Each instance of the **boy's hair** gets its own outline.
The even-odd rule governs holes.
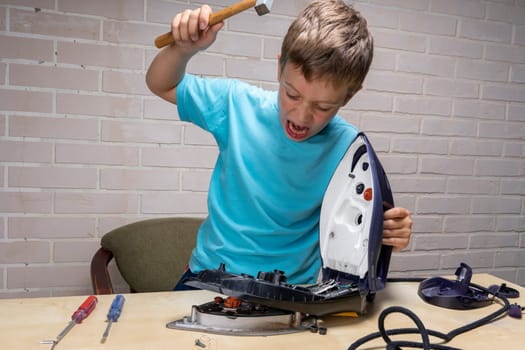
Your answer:
[[[281,52],[280,64],[282,71],[287,62],[299,66],[306,80],[310,80],[322,78],[330,80],[338,87],[344,85],[348,87],[350,95],[356,93],[360,88],[368,72],[373,56],[373,38],[367,28],[367,23],[364,17],[351,6],[346,4],[341,0],[317,0],[309,4],[291,25],[283,41]]]

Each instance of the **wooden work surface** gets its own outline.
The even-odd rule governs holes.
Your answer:
[[[444,309],[424,303],[417,295],[418,283],[395,282],[388,284],[387,288],[378,294],[367,315],[358,318],[325,316],[319,324],[327,327],[327,335],[307,331],[293,334],[262,337],[223,336],[198,332],[166,329],[166,323],[189,315],[192,304],[200,304],[212,300],[216,293],[201,291],[125,294],[126,302],[119,321],[113,324],[109,337],[104,344],[99,343],[106,324],[106,315],[114,296],[110,295],[99,296],[98,306],[82,324],[75,326],[57,346],[54,350],[111,349],[206,349],[210,350],[261,349],[316,349],[346,349],[354,340],[377,330],[378,314],[388,306],[395,305],[407,307],[419,316],[427,328],[446,333],[453,329],[476,320],[498,309],[501,305],[495,304],[472,311],[461,311]],[[69,321],[72,313],[84,300],[84,296],[0,300],[0,319],[1,349],[14,350],[49,350],[51,346],[38,343],[44,339],[54,339]],[[506,316],[490,324],[456,337],[449,345],[465,349],[523,349],[525,345],[525,319],[517,319]],[[387,328],[414,327],[407,317],[400,315],[392,315],[387,318]],[[493,284],[500,284],[505,281],[486,274],[474,275],[472,281],[486,287]],[[511,303],[525,304],[525,289],[507,282],[507,286],[520,290],[520,299],[510,299]],[[385,348],[383,341],[373,341],[359,349]],[[197,338],[204,344],[205,348],[194,345]]]

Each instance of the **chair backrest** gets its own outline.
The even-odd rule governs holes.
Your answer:
[[[111,282],[109,280],[109,287],[105,286],[106,282],[102,280],[108,278],[107,265],[113,256],[120,273],[129,286],[131,292],[143,292],[168,291],[173,289],[187,265],[192,250],[195,245],[196,234],[203,220],[199,218],[164,218],[143,220],[120,227],[109,232],[102,237],[100,250],[93,256],[91,271],[93,286],[97,294],[113,293]],[[102,266],[106,271],[101,271]]]

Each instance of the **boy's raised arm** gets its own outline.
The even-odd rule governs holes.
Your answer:
[[[222,22],[210,27],[208,25],[211,9],[208,5],[204,5],[194,10],[187,10],[178,14],[173,18],[172,25],[172,34],[174,38],[174,43],[160,51],[153,60],[146,74],[146,83],[148,87],[153,93],[170,102],[176,103],[176,87],[185,74],[187,63],[196,53],[207,48],[215,41],[217,33],[223,26]]]

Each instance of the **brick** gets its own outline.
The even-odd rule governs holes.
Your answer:
[[[0,37],[0,57],[12,59],[23,59],[46,62],[52,62],[54,59],[54,45],[52,40],[18,37],[13,37],[2,34]]]
[[[475,136],[477,129],[477,125],[475,121],[452,120],[447,120],[445,123],[443,119],[423,119],[421,129],[423,134],[443,136]]]
[[[360,3],[361,4],[356,4],[356,8],[366,19],[369,27],[373,33],[373,28],[381,28],[398,29],[398,11],[384,6],[377,6]]]
[[[525,25],[525,8],[519,6],[502,4],[488,3],[487,6],[487,19],[496,21],[503,22],[511,23],[515,25]]]
[[[481,137],[495,138],[506,139],[521,139],[525,133],[525,127],[523,124],[515,123],[491,122],[479,122],[479,127],[478,136]]]
[[[52,162],[53,152],[53,147],[52,143],[40,142],[6,141],[2,141],[2,146],[0,149],[0,161],[7,162],[50,163]]]
[[[112,145],[114,144],[57,144],[55,151],[55,160],[57,163],[78,164],[84,165],[88,164],[111,165],[115,165],[134,166],[138,165],[139,159],[139,147]]]
[[[248,59],[242,59],[228,58],[226,61],[226,74],[231,77],[248,80],[277,81],[277,62],[263,61]]]
[[[56,104],[57,113],[100,116],[111,117],[116,117],[137,118],[141,116],[141,105],[139,99],[136,98],[105,95],[72,94],[62,93],[57,93]]]
[[[521,206],[522,204],[520,198],[489,196],[491,197],[479,197],[474,200],[472,204],[472,214],[488,214],[492,215],[497,214],[519,214],[521,211]]]
[[[144,119],[170,120],[176,121],[180,119],[178,114],[176,105],[173,104],[157,97],[153,98],[144,98]]]
[[[395,69],[397,59],[397,55],[392,52],[388,50],[378,49],[374,49],[374,56],[369,74],[376,70],[381,70],[394,71]]]
[[[226,32],[219,34],[214,44],[206,51],[235,56],[239,56],[253,58],[260,58],[262,51],[262,38],[254,37],[239,33],[231,33]],[[276,56],[272,57],[276,59]]]
[[[112,71],[105,71],[102,75],[102,91],[111,93],[115,93],[135,95],[149,95],[151,92],[147,87],[145,83],[145,75],[142,73],[136,73]]]
[[[430,9],[434,12],[457,16],[466,17],[472,17],[481,19],[485,17],[485,6],[478,1],[474,0],[464,0],[460,1],[452,0],[441,0],[437,1],[432,1]]]
[[[39,241],[9,241],[7,242],[0,242],[0,264],[22,264],[45,263],[50,261],[50,246],[49,242]]]
[[[417,201],[416,214],[454,214],[458,215],[470,213],[470,204],[471,202],[469,198],[457,196],[420,196]]]
[[[68,89],[98,91],[99,72],[90,70],[75,69],[51,66],[17,65],[13,63],[10,67],[10,85],[38,87],[47,88]]]
[[[9,4],[20,6],[31,7],[35,8],[35,11],[44,9],[53,10],[55,9],[55,0],[9,0]],[[4,1],[5,4],[8,1]]]
[[[426,253],[406,253],[394,255],[392,259],[389,267],[389,271],[415,271],[413,270],[422,271],[435,271],[440,265],[440,254],[436,252],[432,253],[424,252]]]
[[[438,15],[417,13],[405,12],[399,12],[399,26],[401,30],[410,32],[434,34],[437,35],[442,35],[455,36],[458,24],[456,19],[453,17],[449,17]]]
[[[226,58],[215,56],[203,53],[199,53],[189,62],[187,68],[187,72],[196,75],[217,76],[221,77],[225,75]]]
[[[165,32],[169,31],[169,26],[171,23],[173,17],[178,13],[190,8],[194,8],[197,6],[186,3],[180,4],[166,1],[162,0],[148,0],[146,3],[146,18],[148,22],[153,22],[160,23],[165,25]],[[159,30],[159,34],[161,33]]]
[[[62,63],[76,64],[82,66],[93,66],[109,68],[130,69],[142,69],[143,61],[143,51],[136,48],[125,47],[96,44],[76,42],[68,42],[58,41],[57,46],[57,54],[56,56],[57,62]]]
[[[445,174],[452,175],[473,175],[473,171],[475,163],[474,159],[470,158],[460,157],[435,157],[428,156],[424,157],[421,157],[420,164],[420,172],[423,174],[436,174],[441,175]]]
[[[513,43],[518,45],[525,46],[525,25],[521,25],[523,26],[519,26],[515,27],[515,33]]]
[[[103,20],[103,40],[113,43],[126,44],[148,45],[153,46],[154,44],[154,39],[159,35],[169,30],[169,28],[156,25],[134,22],[123,21]]]
[[[119,190],[130,190],[134,191],[139,190],[175,190],[179,189],[179,172],[175,169],[100,169],[100,186],[102,189]]]
[[[183,144],[187,145],[206,146],[217,146],[216,142],[212,135],[208,132],[192,124],[185,124],[184,127],[183,140]]]
[[[414,244],[415,249],[419,251],[446,250],[466,249],[468,246],[468,237],[464,235],[442,234],[436,235],[419,235],[415,237]]]
[[[39,12],[14,9],[10,9],[11,23],[11,31],[25,33],[73,38],[93,40],[98,40],[100,36],[100,20],[93,18],[82,17],[71,14],[63,14],[38,11]]]
[[[46,113],[52,112],[53,108],[53,94],[50,92],[33,91],[17,90],[12,90],[0,88],[0,110],[18,111],[25,112],[33,112]]]
[[[263,58],[266,59],[276,59],[280,53],[281,51],[282,41],[281,39],[269,38],[263,38]]]
[[[403,93],[421,94],[423,85],[423,79],[420,77],[405,76],[397,73],[371,71],[367,77],[366,84],[368,90]]]
[[[471,236],[470,247],[472,249],[494,248],[517,247],[518,239],[518,235],[515,233],[476,233]]]
[[[5,116],[1,115],[0,116],[0,136],[5,136],[6,134],[6,122],[7,118]]]
[[[7,64],[3,63],[0,63],[0,85],[2,85],[6,84],[6,74]]]
[[[377,29],[373,31],[374,41],[374,49],[377,48],[393,49],[397,50],[419,52],[425,52],[426,48],[426,40],[423,36],[404,32],[380,30],[381,29]]]
[[[102,0],[93,0],[89,1],[77,0],[69,0],[58,3],[58,11],[69,12],[80,14],[85,14],[122,20],[143,20],[144,4],[144,0],[114,0],[110,1]]]
[[[292,21],[291,19],[279,16],[275,16],[271,13],[263,16],[259,16],[253,11],[247,11],[230,18],[226,23],[228,31],[244,33],[250,33],[260,35],[274,36],[280,38],[284,36],[288,29],[288,28]]]
[[[216,148],[200,147],[183,147],[179,148],[144,148],[142,151],[142,166],[174,167],[193,168],[200,168],[211,169],[214,167],[218,152]]]
[[[451,112],[451,101],[448,99],[433,97],[402,97],[400,96],[395,98],[395,102],[394,111],[401,113],[408,113],[418,115],[432,115],[449,116]]]
[[[421,215],[416,215],[412,214],[413,222],[412,233],[415,234],[441,233],[443,232],[443,220],[441,216]]]
[[[75,193],[71,192],[55,193],[55,212],[62,214],[117,214],[130,214],[138,212],[138,199],[137,195],[122,193],[95,193],[79,192]]]
[[[62,263],[83,262],[87,263],[90,262],[93,256],[100,247],[99,241],[82,241],[58,241],[54,243],[53,256],[53,261],[57,263]]]
[[[425,178],[419,177],[411,178],[408,182],[406,176],[393,176],[389,176],[389,180],[392,190],[396,192],[400,192],[404,193],[408,192],[413,193],[444,193],[446,189],[446,180],[437,177],[433,178]]]
[[[80,265],[72,265],[50,264],[49,265],[17,267],[7,267],[7,286],[9,289],[22,288],[38,288],[61,287],[79,287],[88,285],[90,283],[89,268],[88,264]]]
[[[525,65],[512,65],[511,68],[510,81],[512,82],[521,83],[525,83]]]
[[[497,195],[499,191],[499,180],[495,179],[487,179],[467,177],[452,177],[447,180],[447,185],[446,192],[452,194],[482,194]]]
[[[465,252],[444,253],[442,256],[442,268],[455,268],[459,266],[462,261],[474,269],[481,268],[489,268],[493,266],[495,253],[494,250],[486,251],[477,251],[469,250],[467,255]]]
[[[146,217],[137,217],[139,216],[126,217],[119,215],[120,216],[114,215],[116,216],[108,216],[100,217],[98,224],[98,236],[102,237],[105,234],[112,230],[117,228],[128,224],[146,219],[149,219]]]
[[[515,178],[517,179],[502,179],[501,182],[501,193],[503,194],[514,195],[525,195],[525,180],[524,180],[520,178]]]
[[[524,176],[523,160],[491,159],[478,159],[475,166],[475,174],[478,176]]]
[[[463,81],[456,79],[429,78],[426,82],[425,89],[426,94],[436,96],[448,97],[469,98],[478,98],[480,89],[478,83],[471,82],[467,81]]]
[[[10,118],[10,128],[9,133],[11,136],[28,137],[37,137],[59,139],[94,140],[98,139],[98,123],[96,120],[75,118],[60,118],[32,117],[19,116]]]
[[[97,185],[97,169],[81,168],[47,167],[14,167],[9,167],[8,184],[11,187],[44,188],[63,188],[86,189],[94,189]]]
[[[171,144],[180,143],[181,133],[181,125],[173,125],[173,123],[148,122],[115,121],[103,121],[101,137],[102,141],[121,142],[125,142],[165,144]]]
[[[446,37],[429,37],[429,48],[428,52],[431,54],[458,57],[465,57],[474,59],[478,59],[482,58],[483,52],[483,45],[479,42],[474,42],[470,40],[466,40],[462,39]]]
[[[460,37],[469,39],[487,41],[491,41],[501,43],[510,43],[512,36],[512,25],[508,23],[497,22],[493,21],[485,21],[462,18],[459,32]]]
[[[353,110],[373,111],[392,112],[393,102],[393,96],[375,92],[363,91],[359,91],[356,95],[352,97],[347,106]],[[365,82],[365,89],[366,87],[366,80]]]
[[[392,151],[396,153],[414,153],[433,154],[437,154],[444,155],[448,153],[449,143],[447,139],[443,138],[439,138],[433,137],[430,143],[428,137],[409,136],[403,137],[396,136],[392,138]]]
[[[503,145],[498,141],[470,139],[463,139],[456,139],[451,141],[450,150],[450,154],[455,155],[490,156],[501,156],[503,152]]]
[[[505,63],[490,62],[486,62],[474,60],[459,60],[457,66],[457,77],[461,78],[488,81],[505,82],[508,78],[510,66]]]
[[[411,156],[384,156],[380,158],[385,171],[389,174],[412,174],[416,173],[417,167],[417,157]]]
[[[207,194],[200,192],[188,192],[183,193],[171,192],[171,193],[164,191],[164,192],[153,194],[144,194],[142,197],[141,204],[142,212],[148,214],[192,214],[205,214],[207,211]]]
[[[520,85],[513,86],[505,85],[490,85],[482,87],[482,97],[485,99],[494,100],[498,100],[516,102],[525,102],[525,87],[521,87]]]
[[[427,10],[429,6],[429,0],[371,0],[370,2],[374,4],[390,6],[407,9],[416,10]]]
[[[402,53],[399,55],[398,66],[398,70],[403,72],[427,74],[445,77],[453,77],[455,69],[455,61],[449,58],[440,56],[434,56],[412,53]]]
[[[282,15],[295,17],[304,7],[305,1],[282,1],[273,3],[271,10],[272,14],[278,14]],[[221,3],[225,0],[219,0],[215,2]],[[362,9],[361,4],[359,4],[359,9]]]
[[[498,249],[495,256],[495,267],[506,267],[525,266],[525,256],[522,250],[517,249],[501,250]]]
[[[506,109],[505,104],[501,103],[486,102],[478,100],[455,100],[453,106],[453,112],[454,116],[481,119],[488,119],[503,120],[505,119]]]
[[[415,123],[413,118],[401,116],[394,116],[390,115],[386,116],[371,115],[367,115],[363,120],[361,127],[368,132],[385,132],[408,133],[418,133],[419,126]]]
[[[481,232],[494,231],[495,227],[495,218],[491,216],[479,215],[453,215],[445,217],[444,222],[444,232],[451,233],[474,233]]]
[[[47,192],[0,192],[0,212],[7,213],[51,213],[52,205],[52,194]]]
[[[507,62],[525,64],[525,47],[496,44],[491,45],[491,44],[487,42],[485,50],[485,58],[491,60]]]
[[[521,157],[525,156],[525,144],[520,143],[508,142],[510,143],[505,143],[504,146],[503,156],[510,157]]]
[[[21,239],[43,239],[66,238],[83,238],[94,237],[96,226],[96,218],[92,217],[68,217],[46,216],[25,216],[23,217],[9,217],[7,225],[8,229],[8,238]]]
[[[7,31],[6,20],[6,8],[0,8],[0,30],[3,31]],[[1,278],[1,274],[0,276]],[[1,288],[1,284],[0,286]]]
[[[206,192],[208,189],[212,173],[211,171],[182,171],[181,174],[182,179],[181,182],[182,183],[181,188],[183,191],[200,192]]]

